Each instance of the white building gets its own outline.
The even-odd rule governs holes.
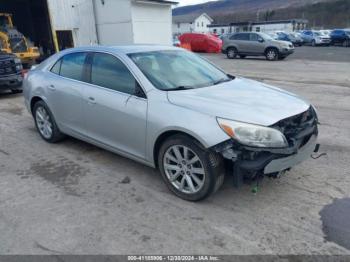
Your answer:
[[[293,19],[291,20],[278,20],[274,21],[254,22],[239,22],[227,24],[212,24],[208,26],[210,32],[220,34],[239,32],[263,32],[268,33],[278,31],[292,32],[294,31],[306,29],[308,21],[304,19]]]
[[[168,0],[34,0],[22,0],[18,1],[8,0],[1,0],[0,8],[0,12],[8,13],[12,14],[15,26],[36,46],[40,48],[45,57],[56,51],[71,47],[100,44],[105,45],[134,44],[159,44],[172,45],[172,5],[178,3]]]
[[[197,14],[173,16],[172,26],[172,30],[174,35],[177,35],[190,32],[203,33],[207,33],[209,32],[209,28],[208,26],[212,24],[213,20],[210,16],[205,13],[204,13],[200,15]]]
[[[106,45],[125,44],[161,44],[170,45],[172,40],[171,17],[171,5],[177,3],[172,1],[154,0],[93,0],[95,13],[97,37],[100,44]]]

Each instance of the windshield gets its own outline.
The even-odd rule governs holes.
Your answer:
[[[266,40],[274,40],[271,36],[265,33],[260,33],[260,36],[264,38]]]
[[[11,38],[10,41],[10,45],[13,53],[27,52],[27,46],[25,41],[24,38]]]
[[[323,35],[319,32],[314,32],[314,35],[319,36]]]
[[[223,72],[208,62],[191,52],[179,50],[168,50],[166,51],[159,51],[129,54],[129,56],[149,80],[157,89],[170,91],[171,90],[178,90],[205,87],[232,80]]]

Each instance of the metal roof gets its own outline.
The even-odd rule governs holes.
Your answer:
[[[207,26],[209,27],[219,27],[238,26],[245,26],[258,25],[271,24],[296,23],[308,23],[308,20],[304,19],[291,19],[287,20],[274,20],[268,21],[254,22],[250,21],[240,22],[235,22],[227,24],[213,24]]]
[[[203,15],[206,16],[212,23],[213,19],[210,16],[205,13],[200,14],[198,13],[194,13],[196,14],[181,15],[173,16],[173,23],[192,23],[199,17]]]

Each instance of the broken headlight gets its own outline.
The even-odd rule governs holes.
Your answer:
[[[219,118],[217,118],[218,123],[222,130],[228,135],[242,144],[249,146],[256,147],[279,148],[287,147],[288,143],[284,135],[279,131],[275,129],[267,127],[240,122]]]

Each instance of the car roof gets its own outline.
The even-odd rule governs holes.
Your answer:
[[[70,53],[73,52],[94,51],[98,51],[111,52],[119,54],[128,54],[135,53],[150,52],[154,51],[175,50],[184,50],[179,48],[171,46],[159,45],[134,45],[112,46],[105,46],[100,45],[96,46],[88,46],[73,48],[67,49],[62,52]]]

